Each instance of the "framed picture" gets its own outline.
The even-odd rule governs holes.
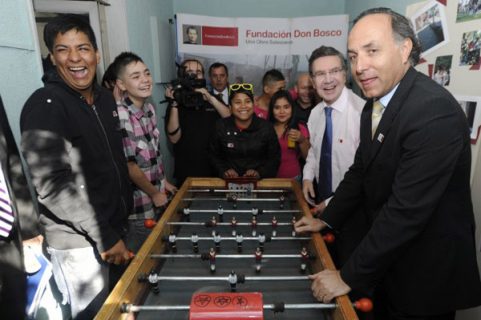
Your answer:
[[[413,15],[411,19],[415,32],[421,44],[422,57],[431,52],[446,44],[449,40],[448,36],[445,9],[443,5],[436,1],[430,1]]]
[[[456,96],[455,97],[460,105],[466,116],[468,120],[469,125],[471,134],[470,135],[472,144],[475,144],[479,136],[479,131],[481,124],[481,115],[479,111],[481,107],[481,97],[477,96]]]

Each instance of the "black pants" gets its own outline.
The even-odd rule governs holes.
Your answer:
[[[25,319],[26,315],[25,309],[26,307],[26,296],[27,292],[26,287],[26,275],[24,272],[22,253],[22,248],[19,241],[0,239],[0,301],[1,319]]]

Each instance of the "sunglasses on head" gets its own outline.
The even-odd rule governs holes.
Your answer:
[[[229,95],[233,92],[240,90],[245,90],[250,92],[253,94],[254,94],[253,89],[253,85],[250,83],[234,83],[236,84],[231,84],[229,87]]]

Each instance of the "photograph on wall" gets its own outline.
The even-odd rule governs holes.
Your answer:
[[[201,44],[201,27],[197,25],[182,25],[183,33],[183,43],[186,44],[190,44],[194,45]]]
[[[445,10],[443,5],[436,1],[430,1],[413,15],[411,19],[414,28],[421,45],[422,57],[446,44],[449,40],[448,36]]]
[[[481,0],[458,0],[456,22],[463,22],[472,20],[477,19],[481,19]]]
[[[479,102],[481,101],[481,97],[469,96],[456,96],[457,100],[465,114],[469,123],[471,142],[474,143],[477,141],[478,137],[479,128],[481,125],[481,116],[478,111]]]
[[[474,31],[463,33],[461,43],[460,62],[460,66],[469,65],[475,65],[480,63],[481,36],[481,30],[477,31]]]
[[[452,61],[452,55],[448,55],[446,56],[441,56],[437,57],[435,62],[433,76],[432,74],[432,79],[442,86],[448,86],[450,82],[450,78]]]

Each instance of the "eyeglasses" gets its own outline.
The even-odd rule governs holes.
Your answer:
[[[340,67],[329,70],[329,71],[326,72],[324,71],[320,71],[313,73],[313,78],[320,80],[325,80],[327,77],[327,75],[334,77],[344,71],[344,69]]]
[[[233,92],[243,89],[244,90],[249,91],[253,94],[254,94],[253,89],[253,85],[250,83],[234,83],[236,84],[231,84],[229,87],[229,95]]]

